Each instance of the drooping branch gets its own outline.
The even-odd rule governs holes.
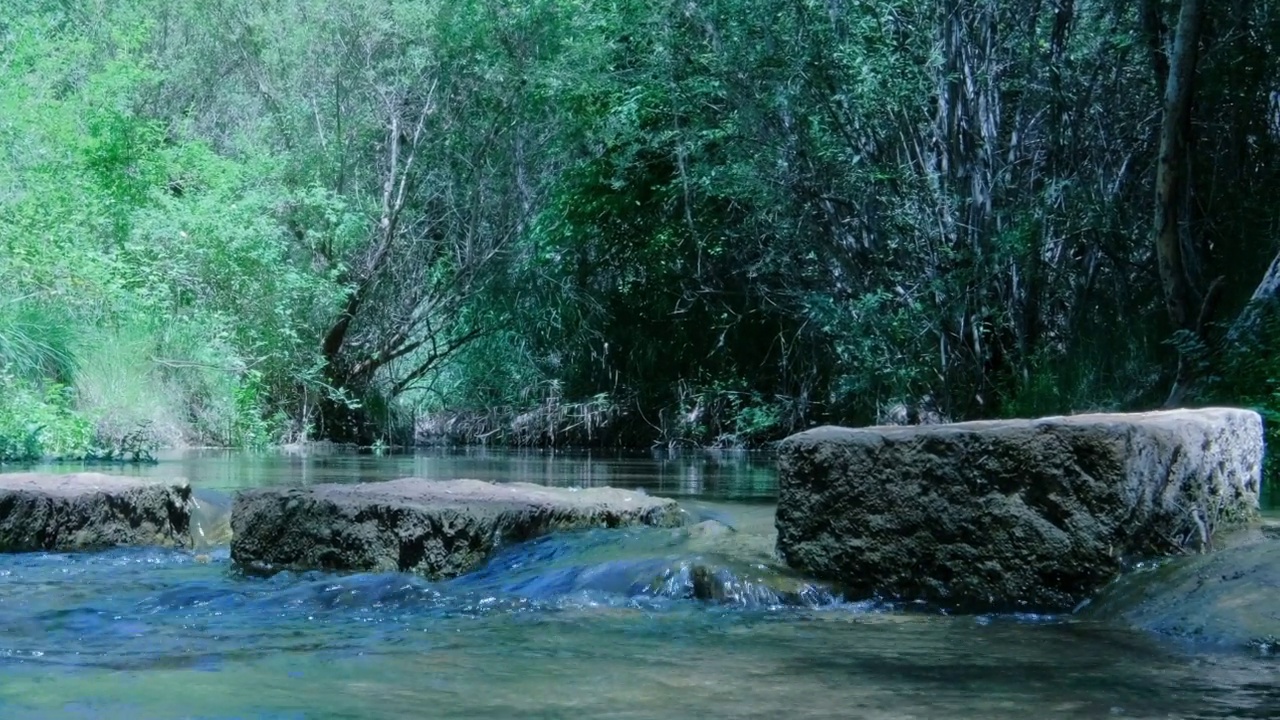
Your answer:
[[[442,363],[458,351],[487,332],[487,328],[475,328],[448,341],[441,347],[436,344],[436,334],[428,334],[427,337],[433,346],[432,350],[425,359],[421,361],[403,377],[393,384],[391,392],[392,396],[398,395],[406,391],[429,372],[437,368]]]

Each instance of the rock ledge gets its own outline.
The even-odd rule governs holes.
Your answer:
[[[91,473],[59,475],[35,473],[0,473],[0,552],[95,550],[121,546],[143,546],[190,547],[190,488],[185,482],[165,484],[146,479]]]
[[[454,577],[481,565],[497,547],[561,530],[639,525],[678,526],[685,520],[675,501],[612,488],[575,489],[547,487],[523,483],[497,484],[473,480],[436,480],[406,478],[387,482],[319,485],[301,488],[272,488],[244,491],[237,495],[232,510],[232,560],[257,570],[312,569],[413,572],[435,579]]]

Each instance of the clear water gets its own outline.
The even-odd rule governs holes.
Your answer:
[[[235,488],[271,484],[366,480],[412,475],[632,487],[682,498],[701,513],[722,520],[687,529],[576,533],[509,548],[483,570],[449,582],[430,583],[404,575],[281,574],[271,578],[243,577],[231,566],[225,545],[198,559],[189,553],[148,550],[0,556],[0,718],[7,720],[81,718],[133,720],[183,718],[1104,718],[1280,718],[1280,664],[1270,660],[1170,643],[1140,632],[1062,617],[949,617],[867,604],[838,602],[776,566],[770,555],[774,475],[768,459],[737,455],[599,457],[472,452],[404,457],[183,454],[141,471],[154,476],[185,476],[215,507]],[[734,594],[720,603],[691,598],[689,568],[708,562],[734,578]],[[784,597],[756,583],[803,589]]]

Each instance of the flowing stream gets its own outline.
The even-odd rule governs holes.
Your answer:
[[[769,458],[730,454],[602,456],[439,451],[405,456],[181,453],[148,467],[111,470],[189,479],[196,491],[208,545],[196,553],[141,549],[97,553],[0,555],[0,719],[345,718],[895,718],[1280,718],[1280,661],[1182,644],[1120,627],[1053,616],[949,616],[867,602],[846,602],[780,567],[771,555],[775,473]],[[678,498],[705,522],[679,530],[592,531],[549,537],[507,549],[473,574],[437,584],[406,575],[285,573],[268,578],[240,575],[232,565],[220,523],[235,489],[266,485],[387,479],[408,475],[584,486],[613,485]],[[714,598],[699,590],[699,572],[710,577]]]

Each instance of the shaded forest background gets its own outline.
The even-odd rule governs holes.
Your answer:
[[[435,439],[543,444],[757,444],[814,424],[1011,416],[1223,402],[1280,412],[1280,334],[1271,307],[1280,275],[1280,4],[1266,0],[274,0],[7,0],[0,12],[0,458],[125,455],[153,445],[193,443],[251,446],[313,438],[390,443]]]

